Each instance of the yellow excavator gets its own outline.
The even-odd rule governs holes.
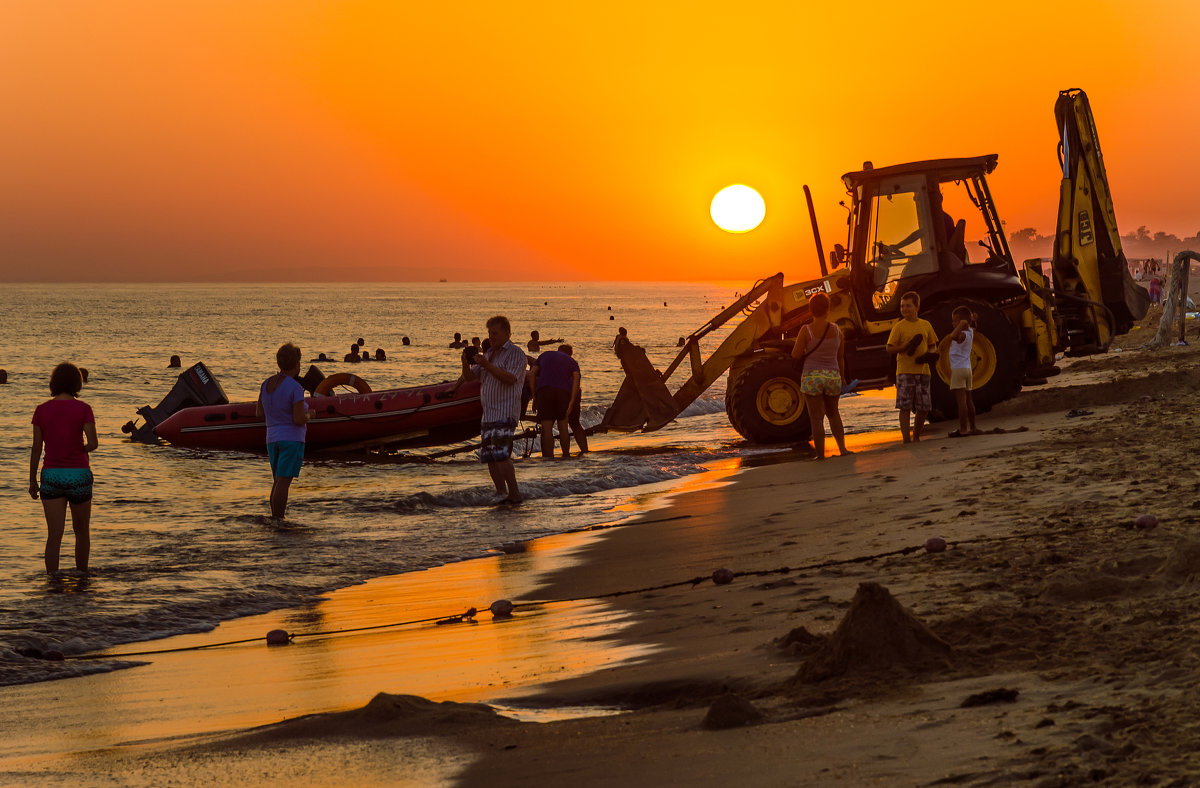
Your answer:
[[[1080,355],[1105,352],[1115,336],[1127,332],[1149,307],[1149,294],[1132,279],[1122,249],[1093,115],[1083,90],[1061,90],[1055,106],[1062,176],[1058,222],[1050,268],[1039,258],[1015,264],[985,177],[997,167],[998,155],[915,162],[875,168],[869,163],[842,178],[849,196],[847,245],[835,244],[826,261],[810,195],[808,202],[822,277],[786,286],[782,272],[759,281],[741,298],[691,334],[673,362],[660,373],[623,329],[613,345],[627,376],[597,431],[652,431],[666,425],[727,371],[726,410],[732,426],[749,441],[760,443],[797,442],[810,438],[810,425],[790,351],[799,328],[811,320],[807,299],[817,291],[829,294],[830,317],[843,331],[847,379],[858,379],[858,389],[886,388],[895,359],[885,351],[886,337],[900,317],[900,297],[911,290],[921,295],[922,313],[942,338],[950,334],[952,309],[967,304],[978,317],[972,352],[973,399],[980,412],[1057,372],[1056,354]],[[945,339],[931,378],[934,418],[957,415]],[[744,318],[707,357],[701,342],[720,327],[744,313]],[[681,370],[689,375],[672,391],[672,377]]]

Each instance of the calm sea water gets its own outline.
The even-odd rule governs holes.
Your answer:
[[[166,368],[170,355],[207,363],[232,401],[252,401],[262,379],[275,372],[274,351],[285,340],[300,344],[306,361],[322,352],[339,359],[360,336],[368,349],[385,348],[389,361],[355,366],[375,390],[455,379],[460,351],[447,348],[454,332],[485,337],[484,321],[504,312],[522,343],[531,329],[572,343],[583,370],[584,424],[598,423],[623,378],[610,346],[618,326],[624,326],[661,370],[674,357],[676,340],[700,327],[735,297],[732,287],[672,284],[439,284],[385,285],[7,285],[0,317],[0,366],[10,373],[0,398],[0,684],[35,681],[116,668],[110,662],[50,662],[20,656],[16,649],[57,649],[69,654],[211,628],[224,619],[302,604],[333,588],[482,555],[498,545],[614,520],[611,510],[653,485],[699,472],[717,462],[773,450],[745,444],[725,421],[722,380],[672,425],[657,433],[592,437],[593,453],[568,461],[518,460],[517,473],[527,504],[509,511],[489,507],[494,492],[485,471],[470,453],[428,463],[386,463],[369,458],[309,459],[293,490],[286,522],[267,518],[270,475],[264,455],[132,444],[119,430],[141,404],[155,405],[171,388],[179,371]],[[86,583],[48,580],[41,565],[45,527],[40,506],[26,494],[32,412],[48,395],[48,372],[63,359],[87,368],[91,376],[81,395],[95,410],[101,448],[91,457],[96,478],[91,576]],[[894,416],[883,400],[844,399],[845,420],[851,433],[890,427]],[[72,567],[72,536],[65,537],[62,566]],[[321,364],[326,375],[349,365]]]

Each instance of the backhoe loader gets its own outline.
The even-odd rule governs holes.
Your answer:
[[[1018,393],[1024,382],[1041,382],[1054,372],[1057,353],[1077,355],[1105,352],[1114,336],[1127,332],[1149,307],[1148,293],[1133,281],[1122,250],[1094,120],[1083,90],[1061,91],[1055,107],[1062,175],[1058,224],[1048,275],[1041,258],[1015,265],[986,179],[997,167],[998,155],[916,162],[876,168],[869,163],[842,178],[849,196],[847,245],[835,244],[827,268],[811,200],[809,204],[822,278],[785,286],[782,272],[758,282],[746,295],[690,335],[674,361],[661,374],[623,331],[614,345],[627,377],[598,430],[650,431],[666,425],[728,370],[726,409],[731,425],[749,441],[763,443],[807,441],[811,431],[790,351],[799,328],[811,319],[807,298],[818,291],[829,294],[829,319],[839,324],[845,340],[846,379],[857,379],[859,389],[886,388],[895,359],[885,351],[886,337],[900,317],[900,297],[911,290],[921,295],[922,315],[943,339],[930,381],[935,419],[955,416],[947,348],[953,308],[968,305],[978,318],[972,352],[973,400],[980,413]],[[700,341],[743,312],[746,316],[706,359]],[[672,392],[667,381],[686,363],[691,375]]]

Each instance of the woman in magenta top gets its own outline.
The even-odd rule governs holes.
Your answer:
[[[82,375],[75,365],[63,362],[53,370],[49,383],[52,398],[37,407],[33,416],[33,441],[31,453],[29,493],[34,500],[41,496],[48,530],[45,553],[46,571],[52,574],[58,572],[60,547],[65,527],[66,513],[69,505],[75,537],[75,560],[78,571],[87,572],[90,552],[90,523],[93,477],[90,470],[89,455],[98,445],[93,411],[89,405],[77,398],[82,386]],[[45,456],[39,485],[37,471],[44,451]]]

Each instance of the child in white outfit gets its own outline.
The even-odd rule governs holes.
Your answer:
[[[975,315],[966,306],[959,306],[952,311],[954,329],[950,337],[949,352],[949,359],[951,370],[950,388],[954,393],[956,399],[959,422],[959,429],[951,433],[951,437],[958,437],[981,434],[976,428],[976,414],[972,396],[972,376],[971,353],[976,322]]]

